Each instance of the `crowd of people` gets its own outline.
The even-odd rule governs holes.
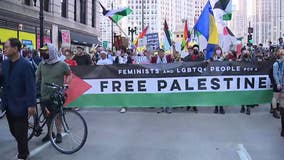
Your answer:
[[[279,45],[275,47],[270,42],[268,48],[264,48],[262,44],[242,48],[240,53],[233,51],[223,52],[221,47],[216,47],[213,55],[209,60],[205,60],[206,50],[201,51],[198,45],[188,47],[186,56],[182,57],[180,53],[173,48],[172,54],[167,54],[163,49],[159,49],[156,54],[146,50],[140,53],[137,53],[131,49],[122,48],[114,53],[110,50],[106,49],[101,46],[91,49],[88,54],[83,47],[79,46],[74,50],[67,48],[61,48],[58,53],[53,44],[48,44],[38,50],[33,50],[22,46],[18,39],[12,38],[5,43],[4,52],[2,50],[0,61],[2,63],[1,76],[1,86],[4,87],[2,100],[4,107],[7,111],[7,117],[11,133],[15,138],[18,144],[18,159],[26,159],[29,153],[27,143],[27,116],[35,113],[36,99],[36,90],[40,90],[42,105],[45,106],[47,118],[52,109],[48,100],[52,92],[43,84],[47,82],[63,85],[67,85],[71,80],[71,71],[70,66],[91,65],[133,64],[164,64],[178,62],[193,62],[234,61],[238,61],[250,63],[271,60],[275,61],[272,68],[271,80],[273,87],[273,97],[270,111],[274,118],[281,119],[282,125],[282,129],[281,136],[284,136],[284,94],[282,94],[284,89],[284,60],[283,39],[279,39]],[[251,114],[251,109],[259,105],[242,105],[240,112],[249,115]],[[215,106],[214,113],[226,114],[224,106]],[[168,113],[172,113],[172,108],[164,106],[158,113],[164,112]],[[56,143],[61,143],[62,139],[59,127],[56,137]],[[192,109],[196,114],[198,110],[196,106],[184,106],[188,111]],[[120,113],[125,113],[128,109],[122,106]],[[49,137],[47,135],[42,141],[47,141]]]

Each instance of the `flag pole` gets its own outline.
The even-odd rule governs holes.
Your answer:
[[[124,30],[120,27],[122,26],[117,25],[119,24],[115,23],[112,21],[115,25],[116,24],[116,25],[123,34],[127,37],[129,36],[123,31]]]
[[[111,31],[111,35],[112,45],[111,51],[112,49],[112,54],[114,52],[113,48],[114,44],[114,28],[113,23],[114,23],[112,19]],[[112,1],[111,5],[112,11],[113,9],[113,3]]]

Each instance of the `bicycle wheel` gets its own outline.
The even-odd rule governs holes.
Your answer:
[[[71,154],[76,152],[80,150],[84,145],[86,141],[88,132],[86,121],[84,119],[78,112],[70,109],[63,109],[63,114],[62,112],[58,112],[52,119],[50,125],[49,132],[50,140],[53,146],[60,152],[66,154]],[[62,138],[62,142],[60,143],[56,143],[56,138],[52,138],[52,133],[61,133]]]
[[[2,119],[6,114],[6,110],[4,110],[0,109],[0,119]]]
[[[36,114],[32,116],[31,115],[28,119],[28,141],[32,139],[32,138],[35,134],[35,127],[38,122],[37,121],[38,113],[38,109],[36,106]]]

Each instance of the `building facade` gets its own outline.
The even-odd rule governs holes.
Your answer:
[[[238,0],[238,3],[233,5],[232,12],[232,19],[233,20],[229,21],[229,27],[235,35],[237,37],[244,37],[245,40],[247,38],[248,32],[249,22],[247,18],[248,18],[248,14],[247,1],[245,0]]]
[[[98,0],[46,0],[44,2],[44,24],[45,42],[51,41],[53,43],[59,48],[60,48],[62,40],[61,37],[61,31],[66,30],[70,31],[71,44],[75,46],[76,45],[86,46],[88,48],[101,42],[98,41],[99,31],[99,22],[100,22]],[[0,0],[0,29],[2,29],[3,35],[1,32],[0,37],[2,42],[6,41],[9,37],[18,37],[22,42],[25,40],[30,40],[33,44],[34,48],[38,48],[39,32],[39,0],[38,0],[35,6],[33,0]],[[18,33],[15,36],[15,30]]]
[[[193,2],[186,0],[175,0],[171,1],[167,0],[129,0],[125,1],[117,0],[112,1],[110,0],[102,1],[104,6],[109,9],[111,8],[111,2],[113,2],[113,7],[114,9],[127,6],[133,10],[133,13],[122,19],[119,23],[122,29],[127,35],[130,41],[131,36],[128,32],[128,27],[135,28],[135,26],[137,30],[134,36],[135,37],[147,26],[149,26],[148,33],[158,33],[161,42],[163,42],[164,34],[164,22],[166,19],[170,30],[173,34],[173,39],[175,39],[175,33],[183,30],[184,23],[186,19],[188,22],[189,28],[192,28],[194,24],[194,12],[195,10]],[[101,25],[100,30],[101,28],[101,41],[106,41],[111,42],[111,23],[106,17],[102,17]],[[115,25],[114,30],[116,34],[125,35],[119,31]]]
[[[248,31],[247,30],[250,21],[252,27],[254,28],[253,39],[255,44],[263,43],[264,45],[268,43],[268,41],[271,41],[277,44],[279,37],[283,37],[284,29],[283,24],[284,6],[284,2],[281,0],[269,1],[271,0],[252,0],[250,1],[251,5],[247,5],[247,0],[244,4],[248,6],[247,11],[248,15],[247,16],[247,24],[245,28],[246,30],[246,36]],[[235,31],[241,30],[241,26],[240,29],[236,28]],[[237,19],[235,23],[239,22],[238,21]],[[233,17],[235,16],[233,12]]]

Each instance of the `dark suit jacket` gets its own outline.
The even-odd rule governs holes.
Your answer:
[[[12,70],[10,72],[10,65],[11,65],[9,60],[5,60],[2,64],[2,73],[4,78],[3,85],[3,101],[2,101],[4,106],[13,116],[17,116],[19,117],[27,115],[28,111],[28,107],[31,107],[36,106],[36,94],[35,73],[32,66],[28,61],[21,57],[20,59],[16,61]]]

